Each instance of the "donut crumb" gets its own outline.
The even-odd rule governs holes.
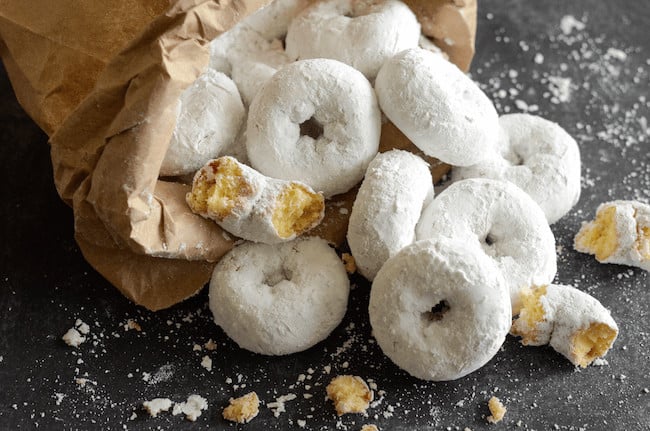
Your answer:
[[[168,411],[172,406],[172,401],[167,398],[156,398],[149,401],[145,401],[142,405],[144,409],[150,416],[155,418],[160,412],[164,412]]]
[[[504,417],[507,410],[498,398],[493,396],[489,399],[488,403],[488,407],[490,411],[491,415],[487,417],[487,422],[494,424],[500,422]]]
[[[345,269],[348,274],[352,274],[356,272],[357,270],[356,262],[354,258],[351,254],[347,253],[343,253],[341,257],[344,264]]]
[[[247,423],[257,416],[259,412],[259,399],[255,391],[253,391],[235,399],[230,398],[229,402],[230,404],[222,411],[223,418],[230,421],[240,423]]]
[[[379,429],[376,425],[372,424],[366,424],[364,425],[363,425],[360,431],[379,431]]]
[[[362,378],[358,376],[346,375],[341,375],[334,378],[328,385],[326,389],[327,397],[333,401],[338,416],[349,413],[365,413],[374,397],[373,392]]]

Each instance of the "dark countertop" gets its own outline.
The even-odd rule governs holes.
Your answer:
[[[0,73],[0,197],[0,429],[278,429],[297,428],[300,419],[307,429],[360,429],[362,424],[375,423],[383,430],[431,429],[650,430],[650,274],[639,269],[597,263],[592,257],[574,252],[571,241],[582,220],[591,219],[598,204],[611,199],[650,200],[650,142],[649,129],[650,13],[647,2],[480,0],[477,47],[471,74],[494,100],[500,113],[528,110],[560,123],[580,144],[583,161],[583,188],[581,200],[571,213],[553,226],[558,246],[558,282],[573,285],[594,295],[611,311],[620,328],[620,336],[606,358],[607,364],[579,370],[549,347],[523,347],[510,336],[497,356],[480,370],[458,381],[432,384],[409,377],[386,359],[371,338],[367,315],[368,283],[356,278],[347,316],[338,329],[324,342],[303,353],[275,359],[240,351],[211,321],[206,291],[168,310],[152,313],[130,303],[85,263],[73,239],[72,211],[60,201],[53,186],[47,139],[17,104],[3,69]],[[380,394],[367,419],[356,414],[337,418],[330,403],[325,401],[324,388],[335,374],[355,374],[374,381]],[[277,419],[265,405],[250,425],[236,426],[221,420],[221,411],[230,397],[241,395],[254,389],[265,404],[289,392],[297,395]],[[196,393],[208,399],[209,408],[194,424],[167,413],[151,419],[141,408],[142,401],[161,396],[179,402]],[[74,350],[60,340],[78,318],[91,325],[91,340]],[[506,404],[508,411],[502,423],[488,426],[486,402],[494,394]],[[219,344],[215,351],[193,351],[194,343],[201,345],[211,338]],[[204,354],[213,358],[213,368],[210,372],[199,365]],[[143,329],[126,331],[123,326],[131,318]],[[568,14],[580,22],[572,26]],[[85,385],[78,384],[77,378],[87,378]]]

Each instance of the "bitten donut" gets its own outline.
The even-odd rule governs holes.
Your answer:
[[[386,262],[377,275],[372,285],[370,296],[369,314],[374,336],[384,353],[398,366],[417,378],[438,381],[458,379],[480,368],[494,356],[504,341],[511,324],[511,313],[508,289],[500,272],[493,262],[477,249],[459,241],[442,238],[438,240],[419,241],[406,247]]]
[[[289,56],[294,59],[329,58],[348,64],[361,72],[369,79],[374,79],[385,61],[402,50],[419,46],[420,26],[415,15],[410,8],[400,1],[392,0],[367,1],[355,0],[326,0],[314,4],[300,13],[290,24],[286,39],[286,49]]]
[[[617,337],[618,328],[609,311],[597,300],[588,294],[570,286],[550,284],[520,291],[523,306],[518,318],[512,323],[511,334],[522,337],[521,344],[537,346],[548,344],[577,366],[586,367],[596,359],[605,356]]]
[[[209,302],[216,323],[241,347],[254,352],[269,355],[283,355],[305,350],[326,338],[341,321],[346,311],[349,291],[349,281],[342,262],[332,248],[322,239],[311,238],[275,245],[245,243],[234,248],[217,264],[210,283]]]
[[[209,160],[220,155],[220,151],[234,141],[246,116],[246,112],[238,90],[232,80],[222,73],[207,69],[194,83],[181,94],[175,129],[160,170],[160,176],[175,176],[193,173]]]
[[[252,166],[266,175],[277,178],[302,181],[327,197],[348,191],[361,180],[369,163],[378,151],[381,122],[381,118],[374,91],[365,77],[354,69],[338,61],[323,59],[297,61],[279,70],[264,86],[251,103],[247,124],[247,151]]]
[[[594,255],[597,261],[604,263],[611,263],[635,266],[650,272],[650,205],[635,201],[628,201],[618,200],[601,204],[597,210],[595,220],[590,222],[584,222],[574,241],[574,246],[577,251]]]
[[[537,116],[526,114],[512,114],[499,117],[501,133],[496,152],[490,157],[472,166],[455,168],[452,172],[452,180],[480,177],[509,181],[520,187],[538,203],[544,212],[549,223],[554,223],[566,214],[578,201],[580,194],[580,182],[581,168],[579,148],[575,140],[561,127],[557,124]]]
[[[378,154],[369,165],[353,206],[348,226],[347,239],[359,272],[368,279],[372,281],[384,262],[415,239],[415,228],[423,208],[433,197],[433,183],[429,167],[421,158],[406,151],[394,150],[384,153]]]
[[[419,148],[426,154],[456,166],[465,166],[472,165],[488,157],[494,150],[499,134],[497,113],[489,98],[480,90],[478,86],[453,64],[433,52],[419,48],[404,50],[385,62],[376,78],[375,87],[380,106],[387,117]]]
[[[494,261],[501,270],[509,287],[512,301],[513,311],[517,312],[519,305],[519,288],[548,284],[553,280],[557,269],[556,260],[555,240],[544,215],[539,206],[522,190],[510,183],[487,179],[469,179],[454,183],[445,190],[425,208],[416,228],[416,240],[433,239],[446,236],[463,242],[479,250]]]
[[[270,244],[291,240],[320,223],[324,215],[324,197],[302,183],[269,178],[228,156],[210,161],[198,171],[193,180],[191,192],[187,194],[186,200],[192,211],[206,218],[214,220],[225,230],[243,239]]]

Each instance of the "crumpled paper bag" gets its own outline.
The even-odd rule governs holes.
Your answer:
[[[161,4],[153,2],[153,9],[136,11],[144,31],[112,58],[100,73],[102,58],[110,52],[104,47],[94,52],[91,43],[79,43],[89,65],[94,57],[99,61],[87,76],[75,68],[79,60],[65,53],[60,58],[50,44],[76,38],[95,37],[91,27],[107,28],[106,17],[95,11],[69,9],[67,13],[94,16],[94,22],[79,15],[60,28],[40,27],[30,21],[40,22],[38,16],[25,14],[21,23],[7,22],[7,10],[0,5],[0,31],[3,60],[13,71],[10,76],[22,103],[46,131],[56,130],[50,140],[55,183],[61,198],[73,207],[76,240],[89,263],[131,300],[153,310],[166,308],[196,293],[209,279],[216,261],[234,246],[235,240],[212,222],[191,213],[184,198],[189,186],[159,179],[158,174],[175,125],[175,105],[182,91],[196,79],[208,63],[210,41],[252,12],[267,4],[268,0],[180,0],[148,24],[151,16]],[[475,0],[406,0],[421,20],[424,30],[460,67],[467,69],[473,53],[476,9]],[[48,63],[47,56],[57,57],[55,62],[76,71],[67,76],[74,84],[58,75],[51,81],[40,75],[38,89],[29,70],[30,62]],[[336,231],[340,240],[348,221],[340,207],[350,207],[355,193],[350,193],[328,207],[337,217],[325,221],[326,230]],[[15,39],[27,44],[28,37],[5,37],[12,25],[17,34],[21,28],[49,41],[44,46],[35,44],[29,58],[16,56]],[[127,28],[118,44],[136,32]],[[70,113],[62,124],[58,108]],[[93,88],[77,107],[78,99],[89,87]],[[75,47],[63,42],[66,48],[75,51]],[[58,97],[52,86],[62,89]],[[330,233],[321,231],[321,236],[330,237]],[[123,4],[141,4],[134,0]],[[49,8],[61,13],[56,5]]]

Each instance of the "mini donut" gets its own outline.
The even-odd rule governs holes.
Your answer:
[[[424,210],[416,228],[416,240],[434,238],[445,236],[459,240],[481,251],[500,268],[509,287],[514,313],[519,309],[519,288],[548,284],[553,280],[557,270],[555,240],[544,215],[539,206],[522,190],[510,183],[491,179],[466,179],[452,184],[435,198]]]
[[[220,155],[220,150],[234,141],[246,117],[246,113],[238,89],[231,79],[224,74],[208,68],[196,81],[181,94],[175,128],[167,151],[160,170],[160,176],[177,176],[195,172],[209,160]]]
[[[324,214],[324,197],[302,183],[269,178],[229,156],[225,156],[209,162],[195,174],[191,191],[186,195],[186,200],[192,211],[206,218],[216,221],[223,229],[243,239],[270,244],[291,240],[320,223]]]
[[[596,359],[604,356],[614,343],[618,333],[618,328],[609,311],[597,300],[588,294],[570,286],[550,284],[550,285],[520,290],[521,301],[523,305],[518,318],[512,324],[511,333],[516,336],[522,336],[521,344],[537,346],[548,344],[571,361],[572,364],[585,368]]]
[[[269,79],[276,73],[278,69],[290,62],[290,61],[283,48],[281,41],[277,40],[269,44],[265,50],[256,51],[252,51],[232,64],[232,78],[239,89],[244,102],[248,107],[256,94]]]
[[[466,166],[475,164],[489,156],[494,150],[499,133],[498,124],[498,116],[492,103],[476,84],[454,65],[439,55],[425,49],[413,48],[401,52],[384,63],[375,81],[375,88],[382,111],[412,142],[426,154],[456,166]]]
[[[369,165],[353,206],[350,217],[347,235],[348,243],[359,272],[371,282],[384,262],[404,247],[415,241],[415,228],[423,208],[433,197],[433,181],[427,164],[420,157],[405,151],[393,150],[385,153],[378,154]]]
[[[252,166],[266,175],[277,178],[302,181],[328,197],[348,191],[361,180],[369,163],[378,151],[381,123],[381,117],[374,92],[370,84],[362,74],[350,67],[337,61],[325,59],[297,61],[284,67],[267,82],[257,95],[250,106],[247,124],[247,151]]]
[[[402,50],[418,46],[420,35],[420,26],[415,15],[410,8],[400,1],[390,0],[369,1],[353,0],[328,0],[316,3],[304,10],[290,23],[286,39],[286,51],[291,59],[327,58],[337,60],[347,64],[360,71],[369,79],[374,79],[384,62]]]
[[[346,312],[349,289],[349,281],[342,262],[334,251],[323,239],[309,238],[275,245],[255,243],[245,243],[234,248],[220,260],[213,273],[209,290],[209,303],[216,324],[241,347],[254,352],[269,355],[283,355],[305,350],[326,338],[342,320]]]
[[[554,223],[566,214],[578,201],[580,194],[580,183],[581,169],[579,148],[575,140],[561,127],[557,124],[537,116],[526,114],[512,114],[499,117],[501,133],[496,152],[490,157],[472,166],[455,168],[452,172],[452,180],[480,177],[509,181],[520,187],[538,203],[544,212],[549,223]]]
[[[594,255],[597,261],[604,263],[611,263],[634,266],[650,272],[650,205],[635,201],[616,200],[599,205],[594,222],[584,222],[574,241],[574,246],[577,251]]]
[[[371,288],[369,312],[373,334],[382,350],[395,364],[417,378],[436,381],[442,381],[458,379],[480,368],[494,356],[504,341],[511,324],[511,313],[508,289],[500,271],[485,254],[461,241],[441,238],[437,240],[418,241],[404,248],[384,264],[375,278]]]

